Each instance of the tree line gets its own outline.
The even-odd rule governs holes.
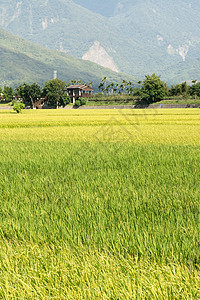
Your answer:
[[[77,84],[85,84],[80,80],[72,80],[67,84],[63,81],[59,79],[53,79],[45,82],[44,86],[42,89],[39,84],[35,83],[31,84],[24,83],[20,85],[13,90],[11,87],[5,86],[3,90],[0,86],[1,102],[7,103],[19,101],[23,103],[27,106],[33,107],[36,102],[41,99],[45,99],[46,104],[53,107],[64,106],[71,102],[71,98],[67,95],[66,90],[67,86]],[[92,85],[91,81],[88,85]]]
[[[136,83],[124,80],[120,83],[108,83],[106,77],[103,78],[98,86],[99,90],[103,95],[124,94],[132,95],[136,97],[141,101],[146,101],[147,103],[151,103],[159,101],[167,97],[186,96],[200,97],[200,83],[195,80],[192,81],[192,85],[189,85],[185,82],[168,87],[166,83],[161,80],[159,76],[153,74],[151,75],[145,75],[145,79]],[[66,87],[72,84],[85,84],[79,80],[72,80],[67,84],[63,81],[59,79],[53,79],[45,82],[44,86],[42,89],[38,83],[29,84],[23,83],[25,84],[19,85],[14,91],[11,87],[5,86],[3,90],[0,86],[0,90],[1,102],[9,102],[19,100],[27,106],[32,106],[41,98],[45,99],[46,104],[53,107],[64,106],[71,102],[70,98],[65,91],[66,91]],[[92,85],[91,81],[88,85]]]
[[[39,84],[35,83],[31,84],[23,83],[25,84],[20,85],[14,90],[10,87],[4,87],[4,90],[0,91],[3,97],[3,102],[19,101],[19,100],[27,106],[29,106],[33,107],[34,103],[36,103],[39,99],[44,98],[47,102],[49,106],[60,106],[68,104],[71,101],[65,92],[66,83],[65,82],[58,79],[51,79],[53,80],[46,81],[44,86],[42,89]]]
[[[145,79],[136,83],[129,81],[123,80],[120,84],[116,83],[116,84],[110,83],[112,84],[107,84],[107,79],[105,76],[99,84],[99,88],[104,95],[121,94],[126,94],[138,97],[139,101],[145,101],[148,103],[152,103],[157,102],[164,99],[168,97],[175,97],[179,96],[188,97],[186,96],[200,97],[200,83],[196,80],[192,80],[190,85],[185,82],[179,84],[168,86],[165,82],[160,79],[160,76],[156,76],[154,72],[152,75],[145,75]]]

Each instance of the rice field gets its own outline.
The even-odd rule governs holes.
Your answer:
[[[199,185],[200,171],[200,109],[118,110],[97,110],[25,110],[19,115],[11,111],[0,111],[0,298],[5,299],[200,299],[200,189]]]

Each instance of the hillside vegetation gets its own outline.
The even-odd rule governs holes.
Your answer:
[[[114,72],[109,69],[102,67],[90,62],[81,60],[61,52],[49,50],[34,44],[23,39],[15,36],[0,28],[0,57],[1,61],[0,76],[0,86],[10,85],[12,86],[16,86],[24,82],[29,83],[36,82],[43,85],[45,81],[51,79],[53,76],[53,71],[58,70],[58,77],[66,82],[70,82],[70,80],[74,79],[78,80],[79,79],[87,83],[92,81],[94,88],[97,88],[103,76],[107,76],[109,82],[118,82],[125,78],[132,80],[134,78],[128,75]]]
[[[146,0],[136,1],[124,0],[120,1],[112,0],[113,1],[69,0],[48,1],[42,0],[38,1],[34,0],[24,0],[20,2],[8,0],[4,1],[0,4],[0,25],[5,29],[11,32],[43,46],[70,54],[81,59],[85,55],[97,40],[110,57],[113,59],[115,66],[119,71],[131,74],[138,78],[147,73],[159,73],[166,82],[171,83],[177,83],[183,80],[187,80],[198,79],[200,66],[199,54],[200,48],[200,28],[199,21],[200,5],[198,1],[192,0],[189,2],[184,0],[170,1],[158,0],[154,1]]]

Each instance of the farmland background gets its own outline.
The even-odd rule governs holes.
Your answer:
[[[20,116],[10,111],[0,112],[0,294],[3,299],[198,299],[200,295],[200,279],[199,275],[200,255],[199,181],[200,173],[199,165],[200,157],[200,121],[198,109],[172,110],[70,110],[24,111]]]

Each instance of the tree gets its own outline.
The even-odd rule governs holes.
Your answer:
[[[98,87],[100,91],[101,90],[103,94],[104,90],[104,85],[101,81]]]
[[[102,82],[104,83],[104,87],[106,90],[106,85],[107,77],[103,77]]]
[[[13,89],[11,88],[12,87],[4,86],[3,95],[6,103],[7,102],[11,102],[13,99]]]
[[[162,100],[165,96],[165,86],[164,82],[160,80],[160,76],[156,76],[155,73],[151,75],[145,75],[145,80],[143,81],[142,94],[141,92],[142,98],[143,101],[144,99],[147,103],[151,103],[156,102]]]
[[[47,99],[48,103],[52,106],[56,106],[57,107],[63,105],[63,99],[65,84],[65,82],[58,79],[53,79],[46,82],[43,90],[43,95],[47,97]]]
[[[186,81],[182,83],[181,84],[181,93],[187,95],[189,91],[189,87],[186,82]]]
[[[114,90],[114,83],[111,83],[110,86],[112,95],[114,93],[113,88]]]
[[[65,93],[61,95],[59,101],[59,105],[64,107],[65,106],[71,102],[71,98]]]
[[[20,85],[15,89],[14,94],[16,97],[21,97],[24,101],[24,89],[25,83],[22,85]]]
[[[194,84],[196,84],[197,80],[192,80],[191,82]]]
[[[25,106],[24,103],[22,103],[16,102],[13,107],[13,110],[17,112],[17,113],[21,113],[21,110],[24,109]]]
[[[189,94],[192,96],[195,96],[200,97],[200,82],[197,83],[192,85],[189,90]]]
[[[39,99],[41,98],[41,91],[40,86],[36,83],[31,84],[33,85],[28,85],[26,84],[24,88],[24,95],[27,101],[30,102],[31,102],[31,106],[33,107],[34,103]]]
[[[100,84],[99,84],[98,88],[103,91],[102,92],[102,93],[106,91],[106,82],[107,78],[105,77],[103,77]]]
[[[77,80],[72,79],[74,80],[70,80],[70,85],[75,85],[76,81]]]
[[[130,80],[127,84],[127,85],[126,89],[129,95],[132,95],[134,91],[134,85]]]
[[[178,84],[174,86],[172,85],[168,92],[170,96],[173,96],[186,95],[184,96],[188,95],[190,87],[189,86],[186,82],[184,82],[179,84]]]
[[[142,81],[139,80],[137,83],[139,86],[140,89],[141,87]]]
[[[40,86],[36,83],[34,83],[31,85],[24,83],[25,84],[21,85],[17,88],[15,93],[22,98],[24,103],[33,107],[35,102],[39,99],[41,98],[41,90]]]

